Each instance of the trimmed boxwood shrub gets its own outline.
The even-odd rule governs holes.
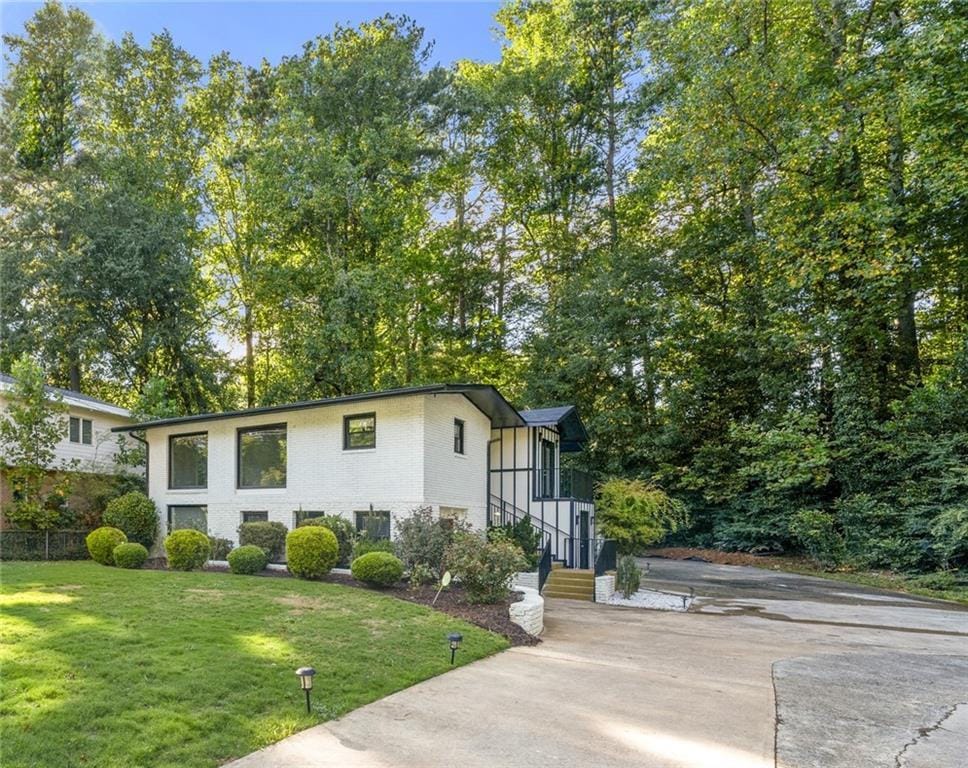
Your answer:
[[[288,570],[295,576],[308,579],[321,577],[330,571],[337,562],[338,552],[338,544],[335,534],[326,527],[316,526],[306,526],[290,532],[286,538],[286,546]]]
[[[393,542],[388,539],[373,539],[363,538],[356,542],[353,549],[353,559],[354,561],[360,557],[371,552],[387,552],[395,555],[395,547]]]
[[[86,537],[85,542],[92,560],[103,565],[114,566],[114,549],[119,545],[127,542],[127,537],[123,531],[111,526],[103,526],[94,530]]]
[[[242,523],[239,528],[239,540],[240,546],[253,545],[261,547],[265,552],[270,562],[281,562],[284,558],[286,547],[287,528],[282,522],[268,522],[256,522]]]
[[[349,565],[352,559],[354,545],[357,539],[357,533],[352,522],[337,515],[323,515],[301,521],[297,527],[310,526],[324,526],[333,532],[337,539],[339,550],[337,563],[341,568]]]
[[[260,547],[253,545],[245,545],[231,551],[227,557],[230,569],[234,574],[255,574],[264,570],[268,561],[265,551]]]
[[[403,562],[392,553],[375,551],[363,555],[354,560],[351,565],[351,571],[354,578],[374,586],[385,587],[393,585],[402,578],[403,570]]]
[[[135,490],[113,499],[108,503],[102,516],[102,521],[104,525],[112,526],[121,530],[125,533],[129,541],[140,543],[146,547],[151,547],[154,543],[157,535],[158,523],[158,511],[154,502],[143,493]]]
[[[187,571],[201,568],[210,557],[212,548],[209,537],[202,532],[192,529],[181,529],[173,532],[163,541],[170,569]]]
[[[142,544],[134,542],[129,542],[118,545],[113,551],[113,556],[115,564],[119,567],[129,569],[140,569],[146,561],[148,556],[148,551]]]
[[[231,539],[209,536],[212,547],[212,560],[226,560],[228,555],[233,550],[233,543]]]

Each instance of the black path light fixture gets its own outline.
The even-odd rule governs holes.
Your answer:
[[[310,699],[310,695],[313,685],[313,678],[317,671],[312,667],[300,667],[295,673],[300,679],[301,688],[305,691],[307,715],[311,713]]]
[[[451,651],[451,664],[455,664],[455,655],[461,644],[463,638],[461,634],[456,632],[453,632],[448,635],[449,646]]]

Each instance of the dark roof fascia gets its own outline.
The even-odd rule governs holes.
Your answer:
[[[457,394],[462,395],[490,418],[493,426],[500,427],[524,426],[524,422],[518,413],[493,386],[476,384],[438,384],[392,389],[379,392],[371,392],[271,406],[215,413],[209,413],[162,419],[114,428],[112,432],[130,432],[175,425],[290,412],[335,405],[361,402],[396,397],[418,395]]]
[[[588,434],[578,414],[576,407],[572,405],[555,408],[534,409],[538,411],[550,411],[553,415],[545,416],[529,416],[529,412],[523,412],[522,417],[529,426],[558,426],[561,434],[561,452],[577,452],[582,450],[583,446],[588,440]],[[558,410],[561,413],[553,413]]]

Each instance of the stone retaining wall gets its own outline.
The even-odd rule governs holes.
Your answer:
[[[519,626],[531,635],[540,635],[543,630],[543,620],[544,600],[536,590],[528,587],[516,587],[515,591],[521,592],[524,596],[522,600],[510,604],[509,613],[511,621]]]
[[[515,587],[524,587],[536,590],[538,590],[539,580],[539,575],[537,571],[531,572],[522,572],[516,573],[511,584]]]
[[[615,591],[615,573],[605,573],[607,574],[595,577],[595,602],[605,603],[611,598]]]

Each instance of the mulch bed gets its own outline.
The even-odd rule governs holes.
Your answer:
[[[643,553],[645,556],[678,560],[692,560],[717,564],[780,568],[805,564],[807,561],[795,556],[758,555],[745,552],[726,552],[712,549],[677,547],[650,549]]]
[[[392,587],[377,589],[358,581],[349,575],[338,573],[329,573],[320,581],[378,592],[403,600],[427,606],[503,636],[514,646],[534,645],[540,642],[540,638],[530,635],[509,619],[509,605],[524,598],[520,592],[512,592],[509,598],[497,604],[483,605],[468,603],[464,590],[454,583],[442,592],[434,605],[437,587],[430,585],[422,586],[412,589],[408,583],[402,581]],[[267,569],[257,576],[271,578],[293,578],[288,571]],[[165,558],[153,558],[146,561],[145,568],[160,570],[168,569]],[[228,566],[206,566],[204,570],[215,572],[229,572]]]

